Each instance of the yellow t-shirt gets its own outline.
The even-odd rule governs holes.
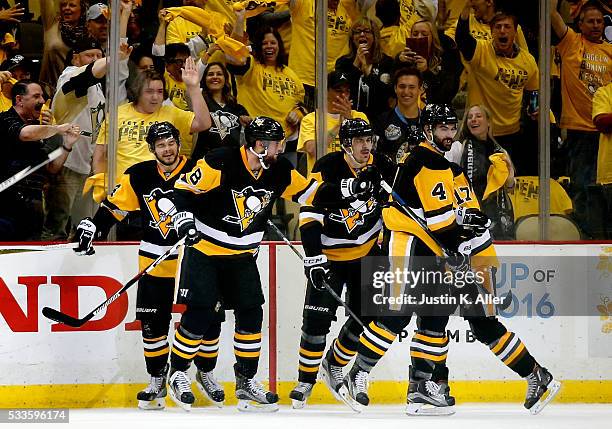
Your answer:
[[[305,85],[315,86],[315,0],[297,0],[291,9],[292,29],[291,40],[292,48],[289,54],[289,66],[297,75]],[[357,12],[355,0],[340,0],[336,13],[328,10],[327,29],[327,66],[328,72],[334,70],[336,61],[339,57],[348,53],[349,49],[350,28],[353,20],[356,16]]]
[[[561,77],[562,111],[560,127],[573,130],[596,131],[591,117],[593,96],[598,88],[606,85],[612,81],[612,45],[607,43],[598,44],[589,42],[579,34],[568,28],[567,33],[556,47],[561,55]]]
[[[12,106],[12,101],[11,99],[6,97],[0,91],[0,112],[3,112],[9,110]]]
[[[190,130],[193,119],[195,115],[191,112],[182,110],[170,105],[162,105],[160,109],[151,114],[138,113],[131,102],[118,106],[118,137],[116,158],[117,162],[116,173],[118,177],[122,174],[131,166],[139,162],[156,159],[150,151],[146,139],[149,128],[153,123],[167,121],[171,123],[179,130],[182,142],[191,141]],[[101,145],[106,144],[107,134],[107,119],[102,124],[96,143]],[[182,154],[185,143],[181,143],[181,152]],[[190,147],[185,149],[191,151]]]
[[[493,130],[495,136],[512,134],[520,130],[519,123],[521,112],[523,93],[524,89],[533,91],[539,88],[538,68],[535,59],[526,50],[520,49],[518,55],[514,58],[509,58],[497,56],[492,43],[487,41],[478,41],[474,56],[470,62],[470,71],[468,79],[468,98],[467,105],[484,104],[490,109],[492,116]]]
[[[301,122],[299,136],[296,150],[304,152],[305,143],[311,140],[316,140],[316,128],[315,130],[316,119],[315,112],[311,112],[304,117]],[[333,128],[338,126],[340,118],[338,114],[331,114],[327,113],[327,130],[328,132]],[[341,147],[338,135],[336,134],[335,140],[328,145],[326,153],[329,153],[341,150]],[[308,174],[311,172],[317,158],[307,153],[307,168]],[[352,110],[352,117],[355,119],[363,119],[369,123],[367,116],[363,113],[358,111]]]
[[[259,63],[251,56],[248,70],[243,76],[235,75],[238,89],[238,102],[244,106],[251,116],[265,115],[274,119],[281,123],[287,136],[293,132],[285,120],[288,113],[304,100],[304,90],[302,82],[297,75],[290,67],[286,67],[281,71],[272,66],[266,66]]]
[[[612,133],[600,133],[597,166],[597,177],[596,182],[599,184],[608,184],[612,183]],[[612,112],[612,83],[608,83],[607,85],[598,89],[593,98],[593,103],[592,118],[594,119],[597,115],[604,114],[608,114]]]
[[[185,82],[178,82],[172,77],[168,71],[165,71],[164,75],[165,89],[168,95],[168,99],[173,103],[173,105],[183,110],[189,110],[187,99],[187,90]]]
[[[512,201],[515,221],[522,217],[539,213],[539,178],[536,176],[521,176],[516,178],[516,183],[513,189],[509,191],[509,196]],[[550,179],[550,214],[557,214],[566,215],[572,212],[573,209],[572,202],[565,190],[557,181]]]
[[[404,27],[409,33],[414,23],[420,19],[421,19],[417,12],[414,4],[414,0],[399,0],[400,10],[400,27]]]
[[[290,19],[279,26],[277,28],[283,42],[284,46],[285,52],[290,52],[291,42],[291,34],[292,30],[291,21]],[[275,12],[282,12],[290,9],[288,4],[280,4],[282,5],[277,5],[274,9]]]
[[[380,44],[382,52],[394,59],[406,46],[406,38],[410,35],[403,26],[392,26],[383,28],[380,33]]]

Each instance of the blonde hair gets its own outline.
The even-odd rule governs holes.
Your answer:
[[[353,34],[353,30],[357,27],[367,26],[372,32],[373,38],[372,49],[372,54],[371,56],[373,64],[379,63],[383,59],[383,54],[380,43],[381,36],[380,35],[380,31],[382,24],[378,18],[371,19],[366,16],[362,16],[353,22],[350,29],[351,33],[351,38],[349,43],[350,51],[349,57],[354,59],[357,54],[357,50],[358,46],[354,43],[352,38]]]
[[[432,22],[426,19],[420,19],[414,23],[412,29],[416,25],[422,23],[427,25],[430,31],[431,37],[431,44],[430,57],[428,61],[428,69],[435,74],[439,72],[438,68],[441,64],[442,60],[442,55],[443,51],[436,27],[434,26]]]

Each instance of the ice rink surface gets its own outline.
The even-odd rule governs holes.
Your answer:
[[[126,428],[219,429],[239,428],[244,429],[319,429],[325,428],[364,429],[416,428],[421,425],[427,428],[472,429],[570,429],[583,428],[602,429],[612,427],[612,404],[550,404],[538,415],[532,416],[519,404],[463,404],[455,407],[456,415],[446,417],[410,417],[404,414],[402,406],[371,406],[359,415],[341,405],[333,406],[315,405],[302,410],[295,410],[283,405],[279,411],[274,413],[241,413],[232,405],[222,409],[212,408],[195,408],[188,413],[176,408],[168,408],[162,411],[142,411],[135,409],[70,409],[70,423],[51,427],[122,429]],[[23,424],[18,427],[50,427],[46,424]]]

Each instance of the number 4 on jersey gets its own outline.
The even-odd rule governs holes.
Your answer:
[[[440,201],[443,201],[447,199],[447,195],[444,186],[442,182],[438,182],[434,187],[432,190],[431,194],[433,197],[437,197]]]

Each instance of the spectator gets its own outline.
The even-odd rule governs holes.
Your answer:
[[[490,114],[487,108],[481,105],[474,105],[467,109],[462,122],[458,141],[453,144],[450,151],[445,154],[446,158],[462,167],[472,186],[482,210],[492,220],[491,235],[498,240],[509,240],[514,239],[514,218],[512,205],[507,192],[515,186],[514,167],[508,154],[496,141],[493,135],[490,120]]]
[[[166,31],[166,44],[181,43],[186,43],[191,39],[202,33],[203,29],[198,25],[179,16],[167,24]],[[204,9],[207,3],[207,0],[183,0],[182,2],[183,6],[194,6]],[[208,37],[206,41],[208,43],[213,43],[214,41],[212,38]]]
[[[400,8],[398,0],[378,0],[375,7],[376,15],[380,20],[382,24],[380,32],[380,40],[381,50],[390,57],[394,58],[405,48],[406,38],[410,34],[407,30],[399,25],[400,19]]]
[[[463,68],[458,48],[454,41],[442,32],[436,30],[431,21],[419,20],[412,26],[411,35],[412,39],[427,38],[427,57],[424,57],[407,47],[398,55],[398,63],[417,68],[422,73],[424,90],[427,104],[450,104],[457,93],[461,74]]]
[[[203,90],[204,98],[209,109],[213,125],[207,130],[199,133],[192,157],[194,159],[200,159],[211,149],[223,146],[239,147],[242,127],[247,126],[251,119],[247,111],[242,105],[238,104],[231,92],[230,79],[228,71],[222,63],[214,62],[208,64],[204,72],[204,86]]]
[[[127,103],[118,107],[118,136],[116,157],[117,165],[116,173],[118,178],[129,166],[144,160],[153,159],[145,140],[148,128],[152,123],[167,121],[173,124],[180,132],[182,140],[189,140],[189,134],[209,129],[211,125],[210,113],[200,90],[197,70],[193,60],[190,56],[186,61],[182,74],[192,104],[193,112],[181,110],[172,105],[164,105],[164,83],[163,78],[159,73],[147,70],[141,73],[135,81],[135,88],[131,91],[135,96],[131,103]],[[97,138],[92,167],[95,174],[104,173],[106,169],[106,143],[107,139],[106,130],[107,124],[104,120]],[[185,149],[190,155],[192,147]]]
[[[109,9],[104,3],[96,3],[88,8],[86,16],[86,26],[88,31],[89,37],[97,41],[105,51],[108,37],[108,27]]]
[[[85,38],[87,31],[85,23],[85,17],[87,9],[87,3],[83,0],[47,0],[40,2],[41,16],[44,32],[44,49],[40,75],[40,81],[51,88],[55,88],[57,80],[66,63],[66,57],[70,48],[74,45],[76,41]]]
[[[417,69],[400,68],[393,75],[393,86],[397,100],[395,108],[388,110],[377,117],[373,124],[374,131],[379,137],[376,151],[382,153],[392,160],[399,163],[402,158],[416,145],[423,141],[417,137],[422,129],[420,122],[419,98],[422,91],[422,75]]]
[[[11,90],[14,83],[20,80],[30,79],[31,77],[30,69],[31,65],[30,61],[25,58],[21,55],[16,55],[6,60],[0,65],[0,83],[1,87],[0,100],[0,112],[6,111],[10,109],[12,105],[11,94]]]
[[[524,90],[537,91],[539,87],[539,71],[535,60],[528,51],[517,46],[515,40],[517,26],[516,17],[498,12],[491,21],[492,41],[475,39],[471,33],[469,23],[470,8],[466,6],[461,13],[457,27],[456,40],[463,56],[469,64],[468,105],[486,105],[490,111],[494,135],[498,143],[509,153],[519,173],[522,165],[528,165],[530,159],[536,156],[535,145],[529,146],[522,140],[520,121]],[[532,118],[535,118],[536,112],[532,112]]]
[[[603,40],[608,43],[612,43],[612,1],[608,0],[595,0],[599,6],[600,10],[603,12],[604,22]],[[578,18],[582,7],[590,1],[587,0],[567,0],[568,3],[570,3],[570,16],[575,19]]]
[[[52,119],[50,112],[41,113],[45,101],[42,88],[38,83],[30,80],[22,80],[14,84],[11,94],[12,106],[8,111],[0,113],[0,131],[5,152],[0,161],[0,183],[27,167],[33,166],[47,159],[47,154],[61,145],[64,149],[61,156],[48,164],[46,170],[50,172],[57,172],[61,167],[79,134],[79,127],[72,124],[51,125]],[[0,241],[39,240],[43,216],[42,195],[45,178],[44,170],[38,170],[0,194]],[[49,138],[58,134],[67,138],[50,140]]]
[[[308,111],[313,111],[315,104],[315,0],[291,0],[290,5],[292,24],[291,42],[292,48],[289,54],[289,66],[297,75],[304,85],[305,94],[304,102]],[[333,70],[336,60],[349,52],[349,33],[353,20],[358,18],[359,12],[356,0],[328,0],[327,27],[327,71]]]
[[[94,209],[90,197],[84,199],[82,192],[85,182],[91,171],[92,158],[97,134],[104,119],[106,102],[103,86],[109,62],[103,56],[102,48],[96,40],[88,39],[77,43],[69,54],[72,64],[64,70],[58,81],[58,89],[53,99],[53,113],[58,123],[71,122],[80,126],[81,133],[61,170],[50,178],[51,186],[45,191],[45,219],[41,239],[46,240],[65,240],[81,218],[93,215]],[[123,43],[119,48],[120,70],[119,82],[122,88],[118,102],[124,101],[126,97],[125,82],[128,76],[127,59],[131,51],[127,44]],[[129,9],[121,13],[130,14]],[[73,222],[68,225],[69,217]]]
[[[346,74],[338,71],[334,71],[328,74],[327,84],[328,88],[327,109],[327,153],[334,152],[342,149],[338,136],[340,126],[344,119],[355,119],[359,118],[368,121],[367,117],[364,113],[352,110],[352,105],[350,97],[350,83]],[[310,173],[318,156],[322,156],[326,154],[317,154],[316,137],[315,132],[316,116],[316,112],[311,112],[304,117],[301,124],[297,149],[307,154],[307,171]]]
[[[570,195],[573,201],[575,220],[588,237],[601,237],[602,231],[596,231],[589,223],[589,219],[601,219],[601,214],[598,209],[600,202],[588,200],[597,196],[589,192],[589,186],[595,185],[598,147],[599,143],[599,133],[592,119],[593,103],[593,96],[597,90],[611,82],[612,78],[612,45],[603,42],[603,14],[595,2],[587,3],[581,8],[578,20],[579,34],[569,28],[557,11],[557,0],[551,0],[551,18],[553,30],[560,41],[557,46],[561,59],[561,80],[562,110],[560,127],[567,130],[566,146],[569,152]]]
[[[251,116],[265,115],[281,123],[285,132],[287,142],[296,140],[300,122],[305,112],[303,105],[304,97],[304,88],[302,82],[292,68],[287,66],[287,58],[282,40],[277,30],[267,26],[257,33],[252,45],[253,49],[252,55],[240,58],[228,57],[228,71],[235,75],[238,89],[238,102],[244,106]],[[242,38],[242,21],[245,10],[237,12],[239,16],[236,22],[235,33]],[[288,143],[288,151],[294,151],[295,147]]]
[[[606,231],[604,238],[608,240],[612,239],[612,82],[607,85],[598,89],[595,94],[593,101],[593,120],[596,127],[601,132],[600,136],[597,163],[597,173],[596,180],[597,184],[602,186],[603,200],[603,211],[601,219],[603,225]]]
[[[392,94],[391,77],[393,62],[392,58],[383,53],[380,46],[380,27],[377,22],[366,17],[362,17],[354,22],[351,28],[350,53],[338,59],[335,65],[335,69],[347,73],[350,83],[354,109],[365,113],[371,119],[389,108]]]
[[[165,53],[164,58],[166,66],[164,75],[165,89],[167,97],[173,105],[183,110],[189,110],[189,103],[187,99],[186,84],[182,81],[181,70],[190,54],[189,48],[184,43],[173,43],[165,46]]]

